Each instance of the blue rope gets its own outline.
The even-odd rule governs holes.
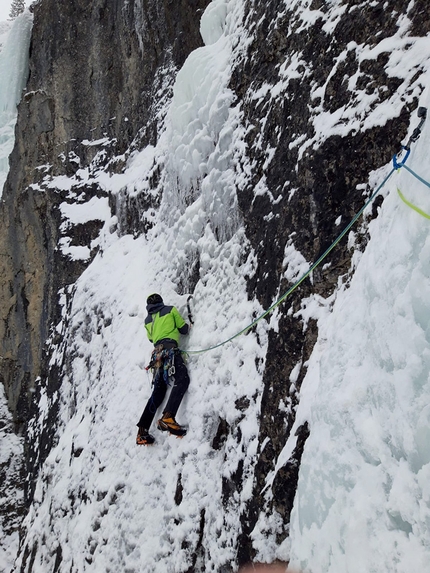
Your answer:
[[[428,187],[430,188],[430,183],[425,180],[406,165],[404,165],[404,168],[409,172],[418,180]]]

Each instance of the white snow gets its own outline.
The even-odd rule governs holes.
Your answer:
[[[301,253],[295,249],[292,239],[287,242],[284,252],[284,258],[282,266],[285,270],[283,275],[289,282],[293,283],[306,273],[309,269],[311,265],[305,259]]]
[[[70,203],[64,202],[60,204],[60,210],[64,221],[62,224],[61,229],[63,230],[67,229],[70,225],[82,224],[92,220],[97,220],[106,221],[111,215],[107,197],[92,197],[88,202],[82,203]]]

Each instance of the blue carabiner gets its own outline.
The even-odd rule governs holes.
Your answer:
[[[404,165],[408,158],[410,153],[410,147],[408,147],[402,146],[402,149],[406,150],[406,154],[405,156],[400,163],[397,160],[397,154],[394,154],[393,159],[393,167],[396,169],[400,169]]]

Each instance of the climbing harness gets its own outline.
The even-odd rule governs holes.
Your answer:
[[[167,385],[171,385],[168,383],[174,378],[175,372],[175,366],[174,362],[175,354],[179,350],[176,348],[168,349],[164,349],[163,345],[161,344],[156,345],[152,353],[149,365],[145,368],[147,371],[152,370],[153,372],[153,379],[152,384],[154,385],[161,377]]]
[[[180,350],[177,348],[165,349],[161,343],[155,346],[151,356],[150,362],[146,368],[147,371],[152,370],[153,374],[152,383],[151,385],[156,388],[158,384],[163,383],[167,386],[173,385],[175,378],[176,369],[175,368],[175,354]],[[154,402],[154,394],[152,394],[150,398],[150,410],[153,414],[158,410]]]
[[[427,183],[405,165],[410,153],[410,145],[418,140],[427,115],[427,109],[423,107],[419,107],[417,113],[421,121],[410,137],[407,143],[401,148],[407,152],[401,161],[399,161],[396,153],[393,158],[393,166],[391,170],[374,192],[352,219],[333,242],[326,250],[310,267],[279,299],[251,323],[247,326],[229,338],[219,343],[204,349],[180,351],[185,354],[192,355],[201,354],[218,348],[224,345],[252,329],[255,325],[278,307],[292,292],[296,290],[299,286],[322,262],[337,245],[361,216],[366,209],[374,200],[396,170],[403,167],[415,176],[427,184]]]

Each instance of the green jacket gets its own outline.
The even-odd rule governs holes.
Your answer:
[[[145,326],[147,333],[148,339],[155,345],[164,340],[174,341],[178,345],[180,334],[188,334],[189,328],[176,308],[172,306],[166,306],[162,303],[152,305],[147,305],[148,315],[145,320]]]

